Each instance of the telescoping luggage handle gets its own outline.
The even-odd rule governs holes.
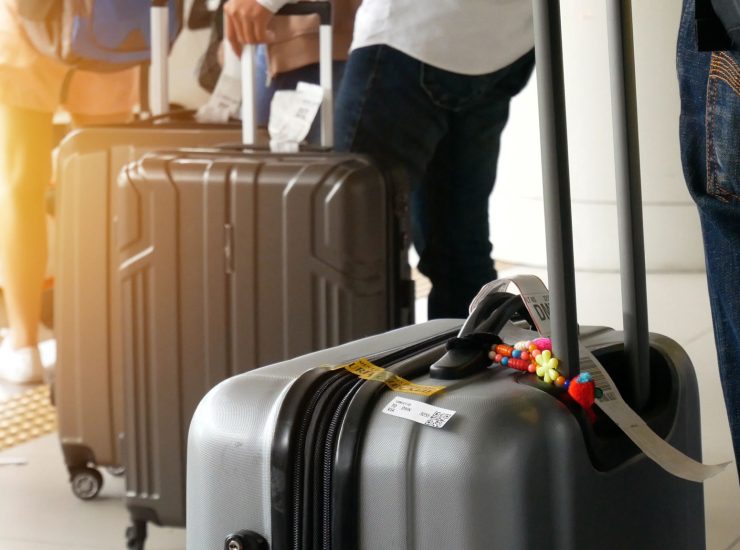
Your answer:
[[[570,192],[562,42],[559,0],[533,0],[544,196],[548,270],[554,354],[565,360],[566,377],[577,376],[579,368],[579,352]],[[631,392],[625,396],[637,411],[644,406],[650,391],[649,352],[644,242],[641,202],[639,149],[638,137],[631,8],[630,0],[607,0],[609,46],[619,227],[621,282],[626,355],[628,360]]]
[[[319,47],[320,85],[324,91],[321,108],[321,146],[328,148],[333,147],[333,130],[332,47],[331,3],[327,1],[304,1],[286,5],[275,15],[310,15],[317,14],[320,20],[319,41]],[[256,113],[256,77],[255,64],[256,46],[249,44],[243,48],[241,59],[242,89],[242,109],[243,143],[251,145],[256,143],[257,134]]]
[[[149,77],[150,87],[149,93],[150,101],[150,111],[153,116],[158,116],[166,113],[169,109],[168,57],[169,53],[169,7],[168,0],[152,0],[150,19],[151,37],[151,68]]]

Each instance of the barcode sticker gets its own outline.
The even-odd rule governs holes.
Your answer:
[[[455,411],[449,410],[411,399],[400,397],[396,397],[388,403],[382,412],[394,416],[407,419],[428,426],[436,428],[443,428],[448,421],[455,415]]]

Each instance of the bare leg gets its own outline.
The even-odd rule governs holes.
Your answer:
[[[45,213],[45,196],[51,173],[52,114],[22,109],[0,104],[0,264],[4,269],[4,294],[11,331],[11,344],[14,349],[37,345],[41,306],[41,296],[47,258],[47,243]]]

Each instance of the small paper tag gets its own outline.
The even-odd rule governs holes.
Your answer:
[[[342,365],[335,368],[343,368],[361,378],[367,380],[379,381],[385,383],[391,390],[399,392],[425,396],[431,396],[444,390],[445,386],[422,385],[411,382],[385,369],[374,364],[368,360],[363,358],[346,365]]]
[[[393,399],[383,410],[383,413],[407,419],[428,426],[436,428],[443,428],[448,421],[455,415],[455,411],[450,410],[438,407],[425,403],[398,396]]]
[[[224,49],[224,61],[222,70],[213,92],[205,104],[200,107],[196,114],[196,121],[203,123],[225,123],[231,118],[239,115],[242,96],[241,63],[239,58],[229,43],[225,41],[223,45]]]
[[[282,148],[282,143],[292,143],[297,144],[303,141],[308,134],[314,119],[322,103],[324,91],[320,86],[303,82],[299,82],[296,90],[279,90],[274,94],[271,102],[268,129],[271,138],[270,143],[272,151],[277,152]]]

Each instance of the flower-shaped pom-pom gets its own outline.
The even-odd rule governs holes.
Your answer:
[[[556,381],[560,374],[557,369],[559,363],[557,358],[553,357],[549,350],[545,350],[536,357],[537,368],[535,373],[546,382],[551,384]]]

